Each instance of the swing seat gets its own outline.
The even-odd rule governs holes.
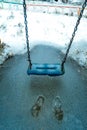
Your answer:
[[[31,68],[32,69],[28,68],[27,73],[29,75],[43,75],[56,76],[63,75],[65,72],[63,67],[61,67],[61,64],[50,64],[44,63],[46,64],[39,64],[36,63],[32,64]]]

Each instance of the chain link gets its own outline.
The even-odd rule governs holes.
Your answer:
[[[28,36],[29,38],[28,31],[28,26],[27,17],[26,8],[26,4],[25,0],[23,0],[23,5],[24,15],[24,19],[25,27],[26,37],[27,49],[28,56],[29,66],[31,70],[32,62],[31,64],[30,52],[29,41]]]
[[[80,21],[82,17],[84,10],[85,9],[87,0],[84,1],[86,2],[83,3],[81,11],[76,23],[74,30],[72,34],[72,36],[69,43],[68,48],[66,52],[65,56],[62,62],[62,69],[64,65],[64,64],[66,61],[70,48],[75,36],[77,30],[80,23]]]

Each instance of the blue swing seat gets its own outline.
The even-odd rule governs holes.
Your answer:
[[[44,63],[46,64],[39,64],[35,63],[33,64],[32,64],[31,68],[32,69],[28,68],[27,73],[29,75],[43,75],[56,76],[63,75],[65,73],[64,68],[61,67],[61,64],[56,63],[58,64],[50,64]]]

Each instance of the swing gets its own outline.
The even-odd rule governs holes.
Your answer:
[[[47,63],[43,64],[39,64],[35,63],[33,64],[32,65],[32,69],[28,68],[28,72],[27,70],[28,75],[32,74],[41,75],[45,75],[54,76],[63,75],[64,73],[64,69],[63,71],[64,67],[62,70],[61,65],[62,64],[45,64]]]
[[[83,14],[84,10],[85,9],[87,0],[85,0],[82,6],[82,10],[81,10],[80,14],[76,23],[76,25],[72,34],[72,36],[68,45],[68,49],[67,49],[64,57],[62,61],[62,63],[50,64],[45,63],[43,64],[35,63],[31,63],[30,52],[29,44],[28,33],[27,18],[26,7],[26,3],[25,1],[27,0],[23,0],[24,17],[25,28],[26,36],[27,51],[28,55],[29,66],[27,72],[28,75],[44,75],[55,76],[59,76],[64,74],[65,72],[64,65],[66,61],[70,48],[72,43],[75,36],[75,34],[77,30],[79,24]]]

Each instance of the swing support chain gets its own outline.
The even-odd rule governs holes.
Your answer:
[[[32,65],[31,61],[30,52],[29,42],[28,35],[29,37],[28,32],[28,28],[27,15],[26,8],[26,4],[25,0],[23,0],[23,4],[24,16],[25,29],[26,34],[26,38],[27,48],[28,57],[29,65],[30,70]]]
[[[82,6],[82,8],[80,12],[80,15],[78,17],[74,30],[72,34],[72,36],[68,45],[68,47],[66,51],[66,53],[61,64],[62,70],[64,67],[64,63],[65,63],[70,49],[75,36],[77,30],[80,23],[81,18],[82,18],[83,13],[85,9],[87,0],[85,0]],[[29,66],[30,70],[32,65],[31,61],[30,52],[29,42],[28,35],[29,37],[28,32],[28,27],[27,23],[28,25],[27,20],[26,6],[26,2],[25,1],[27,0],[23,0],[23,4],[24,16],[25,29],[26,35],[27,51],[28,55]]]
[[[75,36],[77,30],[80,23],[80,21],[82,17],[84,10],[85,9],[87,0],[85,0],[82,6],[82,8],[80,12],[80,15],[78,17],[74,30],[72,34],[72,36],[68,45],[68,48],[65,55],[61,65],[63,69],[64,63],[65,63],[70,49]]]

